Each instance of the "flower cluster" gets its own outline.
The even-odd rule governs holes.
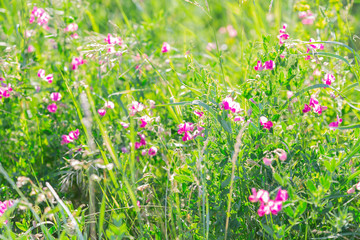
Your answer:
[[[312,50],[322,50],[324,49],[324,45],[323,44],[319,44],[313,43],[311,44],[309,44],[310,48],[308,46],[307,48],[307,52],[305,53],[309,53],[311,49]],[[305,57],[305,60],[309,60],[311,59],[311,55],[309,55]],[[311,43],[311,42],[315,42],[316,41],[312,38],[308,41]]]
[[[53,81],[53,74],[49,74],[45,76],[45,71],[44,69],[40,69],[37,74],[38,77],[48,82],[48,83],[52,83]]]
[[[299,12],[299,18],[302,19],[302,24],[307,25],[311,25],[313,24],[315,20],[315,16],[313,14],[310,10],[306,10],[308,11],[303,11]]]
[[[110,46],[108,46],[107,51],[109,53],[114,53],[116,52],[115,47],[115,45],[117,45],[121,46],[123,44],[123,40],[119,37],[113,37],[112,34],[108,33],[107,37],[103,40]]]
[[[140,133],[138,133],[138,134],[140,138],[140,142],[135,142],[135,148],[136,150],[140,148],[142,146],[146,146],[146,144],[145,135]]]
[[[266,157],[263,158],[263,163],[268,166],[270,166],[272,162],[274,159],[274,157],[272,153],[274,153],[278,156],[279,160],[284,161],[286,161],[287,157],[287,156],[286,152],[282,149],[277,149],[273,151],[269,153],[270,152],[265,152],[266,156]]]
[[[161,52],[164,53],[169,52],[171,48],[169,44],[167,42],[163,42],[162,49],[161,47]]]
[[[35,20],[37,17],[37,21],[38,25],[46,25],[48,23],[50,16],[45,10],[41,8],[36,8],[38,7],[34,6],[32,11],[31,12],[29,22],[31,25]]]
[[[0,201],[0,217],[2,216],[9,207],[13,206],[13,202],[11,200],[7,200],[3,202]],[[5,225],[7,222],[8,221],[5,221]]]
[[[221,27],[219,30],[220,33],[223,34],[228,33],[229,37],[233,38],[237,36],[238,33],[237,32],[233,26],[231,25],[229,25],[225,27]]]
[[[5,87],[0,87],[0,100],[3,96],[5,98],[9,98],[10,96],[10,92],[14,91],[13,90],[11,86],[11,84],[5,85],[7,84],[2,83],[2,85]]]
[[[62,145],[67,144],[73,142],[74,142],[74,140],[78,139],[80,132],[79,134],[79,129],[74,130],[76,131],[72,131],[67,135],[62,135],[62,139],[61,143]]]
[[[183,134],[184,132],[184,136],[182,137],[182,141],[186,141],[194,139],[198,136],[204,136],[203,129],[204,131],[204,128],[200,126],[195,127],[193,123],[186,122],[184,123],[179,125],[178,128],[178,134]]]
[[[136,113],[140,112],[145,109],[145,106],[143,104],[136,101],[133,101],[130,107],[129,108],[130,114],[129,112],[130,116],[134,116]]]
[[[337,121],[335,122],[331,122],[329,125],[329,126],[332,130],[336,130],[334,129],[336,128],[341,124],[343,120],[337,116]]]
[[[63,30],[66,32],[74,32],[78,30],[78,25],[75,23],[71,23]],[[74,33],[70,36],[74,39],[78,39],[79,37],[77,33]]]
[[[336,81],[335,80],[335,76],[333,74],[327,73],[326,73],[323,80],[324,83],[330,86],[332,82]]]
[[[60,101],[62,96],[61,95],[61,94],[57,92],[54,92],[50,94],[50,99],[55,102]],[[54,113],[57,111],[57,107],[56,103],[49,104],[47,108],[49,112]]]
[[[79,57],[75,57],[73,58],[71,63],[72,69],[73,70],[79,69],[78,68],[79,66],[84,64],[86,63],[86,59],[85,61],[81,56]]]
[[[310,99],[309,105],[307,104],[306,103],[303,110],[303,113],[307,113],[307,112],[311,111],[312,108],[313,110],[313,111],[321,115],[323,111],[327,109],[327,107],[325,106],[321,106],[319,103],[319,102],[313,94]]]
[[[271,214],[277,215],[278,212],[281,211],[283,202],[284,202],[288,199],[288,195],[287,191],[280,188],[275,199],[271,200],[269,196],[269,192],[261,189],[257,192],[255,188],[252,188],[252,193],[249,197],[250,202],[256,202],[260,201],[261,204],[259,209],[258,210],[258,214],[260,217]]]
[[[107,112],[106,109],[103,109],[105,108],[114,109],[115,106],[113,102],[111,101],[106,101],[104,105],[104,108],[103,108],[102,108],[98,110],[98,114],[102,117],[105,116],[106,112]]]
[[[285,39],[286,41],[289,37],[289,34],[286,33],[287,24],[283,24],[283,26],[279,31],[279,35],[277,36],[279,40],[279,44],[282,45],[285,43]]]
[[[264,129],[266,129],[270,130],[273,126],[273,125],[272,121],[269,121],[266,117],[262,116],[260,118],[260,125],[263,126]]]
[[[256,71],[269,70],[273,70],[275,67],[275,63],[271,60],[266,61],[263,66],[261,60],[260,60],[258,61],[256,66],[254,66],[254,68]]]

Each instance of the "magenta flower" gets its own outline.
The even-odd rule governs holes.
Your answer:
[[[109,33],[105,39],[105,42],[108,44],[115,44],[122,45],[123,42],[121,38],[120,37],[116,38],[118,37],[114,37]]]
[[[35,20],[37,17],[37,21],[38,25],[46,25],[48,23],[50,16],[45,10],[41,8],[36,8],[38,7],[34,6],[32,11],[31,12],[29,22],[31,25]]]
[[[287,159],[287,155],[285,151],[282,151],[281,156],[280,154],[279,158],[281,161],[285,161]]]
[[[252,202],[256,202],[258,201],[266,203],[269,201],[269,195],[268,191],[266,191],[261,189],[257,192],[255,188],[252,188],[252,192],[253,194],[249,196],[249,200]]]
[[[322,44],[316,44],[312,43],[314,44],[309,44],[313,49],[317,49],[322,50],[324,49],[324,45]],[[317,41],[311,38],[309,41],[310,43],[313,42]]]
[[[7,200],[3,202],[0,201],[0,217],[4,214],[6,210],[12,206],[13,206],[13,202],[11,200]],[[8,221],[7,220],[3,223],[7,224]]]
[[[281,187],[278,191],[277,195],[275,199],[275,201],[286,201],[288,198],[288,192],[286,190],[282,190]]]
[[[201,118],[202,117],[204,113],[199,111],[196,111],[195,109],[194,113],[195,115]]]
[[[76,32],[74,31],[78,30],[78,25],[76,23],[72,23],[68,25],[64,30],[66,32]]]
[[[302,19],[302,23],[305,25],[312,25],[314,23],[315,19],[315,17],[314,17],[312,12],[309,10],[307,11],[299,12],[299,18]]]
[[[231,97],[226,97],[222,102],[221,104],[220,102],[220,108],[225,110],[229,110],[234,113],[238,113],[242,111],[242,110],[239,103],[235,102]]]
[[[62,95],[61,94],[57,92],[54,92],[50,94],[50,98],[51,100],[56,102],[61,100]]]
[[[263,126],[264,129],[268,129],[269,130],[273,127],[273,123],[266,118],[267,117],[262,116],[261,118],[260,116],[260,125]]]
[[[81,57],[74,57],[72,60],[71,64],[72,66],[72,70],[74,70],[78,69],[79,66],[84,64],[87,62]]]
[[[149,155],[151,156],[155,156],[158,150],[157,148],[153,146],[153,147],[150,148],[148,152]]]
[[[254,66],[254,69],[257,71],[261,71],[265,69],[265,66],[263,66],[261,60],[258,61],[256,66]]]
[[[47,108],[49,112],[54,113],[56,112],[58,107],[57,107],[56,103],[53,103],[49,105],[48,106]]]
[[[282,45],[284,44],[285,40],[286,40],[290,37],[289,36],[286,32],[287,24],[283,24],[282,28],[279,31],[280,34],[276,37],[279,39],[279,44]]]
[[[318,104],[319,105],[315,105],[315,108],[314,106],[313,111],[319,114],[320,115],[321,115],[323,111],[327,109],[327,107],[326,106],[322,106]]]
[[[264,63],[265,69],[269,70],[273,70],[275,68],[275,64],[272,60],[268,60],[270,61],[267,61]]]
[[[161,51],[163,53],[169,52],[171,48],[169,44],[166,42],[164,42],[162,46]]]
[[[337,121],[335,122],[331,122],[329,125],[330,128],[335,131],[335,127],[336,129],[338,127],[340,123],[342,123],[343,120],[337,116]]]
[[[185,133],[191,131],[195,130],[194,129],[193,123],[189,123],[185,122],[185,123],[179,125],[178,128],[179,126],[178,134],[181,134],[185,132]]]
[[[245,120],[245,118],[240,116],[235,116],[234,118],[234,122],[243,121]]]
[[[134,116],[137,112],[142,112],[140,111],[144,110],[145,106],[142,104],[136,101],[133,101],[131,106],[129,107],[130,115],[130,116]]]
[[[329,73],[325,74],[323,81],[325,84],[330,85],[331,85],[331,83],[335,81],[335,76]]]
[[[104,109],[100,109],[99,108],[98,113],[102,118],[106,113],[106,110]]]
[[[120,122],[120,123],[125,129],[129,127],[129,124],[128,123]]]
[[[80,132],[79,134],[79,129],[74,130],[76,131],[72,131],[68,134],[70,135],[62,135],[62,140],[61,144],[64,145],[62,144],[67,144],[73,142],[74,142],[74,140],[78,139]]]
[[[71,35],[69,36],[74,39],[78,39],[79,37],[80,36],[76,33],[74,33]]]
[[[145,115],[146,116],[141,117],[140,119],[141,123],[140,127],[143,128],[151,121],[151,118],[150,117]]]
[[[277,215],[278,212],[281,211],[282,207],[282,201],[276,201],[270,200],[268,204],[268,206],[270,210],[270,211],[273,215]]]
[[[41,78],[45,78],[45,71],[46,70],[40,69],[37,74],[38,77]]]
[[[44,80],[45,80],[49,83],[52,83],[53,81],[53,74],[50,74],[46,76]]]
[[[351,188],[347,190],[347,194],[351,194],[355,192],[355,188],[351,187],[353,188]]]

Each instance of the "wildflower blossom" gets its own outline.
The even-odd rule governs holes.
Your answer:
[[[264,129],[266,129],[270,130],[271,128],[272,126],[273,128],[273,123],[266,118],[267,117],[262,116],[261,118],[260,116],[260,125],[263,126]]]
[[[56,112],[58,107],[57,107],[56,103],[53,103],[49,105],[48,106],[47,108],[49,112],[54,113]]]
[[[226,28],[227,31],[230,37],[233,38],[237,36],[237,32],[232,25],[228,25]]]
[[[6,211],[6,210],[12,206],[13,206],[13,202],[11,200],[7,200],[3,202],[0,201],[0,218]],[[7,224],[8,221],[7,220],[3,223]]]
[[[151,121],[151,118],[148,116],[146,115],[140,118],[141,123],[140,127],[143,128]]]
[[[279,40],[279,44],[282,45],[285,43],[285,39],[286,41],[289,37],[289,36],[286,32],[287,24],[283,24],[282,28],[279,31],[279,35],[277,36]]]
[[[330,86],[332,82],[336,81],[335,80],[335,76],[332,74],[329,73],[325,74],[323,81],[324,83]]]
[[[29,53],[31,53],[35,51],[35,47],[31,45],[29,45],[27,51]]]
[[[78,69],[79,66],[84,64],[87,62],[81,57],[74,57],[72,60],[71,64],[72,68],[72,70],[74,70]]]
[[[162,46],[161,51],[163,53],[169,52],[171,48],[169,44],[166,42],[164,42]]]
[[[109,33],[105,39],[105,42],[109,44],[115,44],[122,45],[123,42],[121,38],[119,37],[114,37]]]
[[[104,106],[107,108],[114,109],[115,106],[113,102],[111,101],[106,101]]]
[[[78,30],[78,25],[76,23],[72,23],[68,25],[64,30],[66,32],[74,32]]]
[[[302,19],[302,24],[307,25],[311,25],[313,24],[315,20],[315,16],[313,16],[313,14],[309,9],[308,11],[304,12],[306,11],[299,12],[299,18]]]
[[[232,97],[226,97],[220,104],[221,109],[228,110],[229,110],[234,113],[238,113],[242,111],[242,110],[239,103],[235,102]]]
[[[50,94],[50,98],[51,100],[57,102],[55,101],[60,101],[62,96],[59,92],[54,92]]]
[[[333,130],[338,127],[340,123],[342,123],[343,120],[337,116],[337,121],[335,122],[331,122],[329,125],[329,127]]]
[[[129,127],[129,124],[128,123],[120,122],[120,123],[125,129]]]
[[[276,200],[271,200],[267,191],[261,189],[257,192],[255,188],[252,188],[252,193],[249,197],[250,202],[256,202],[260,201],[260,206],[258,210],[258,215],[261,217],[265,215],[269,215],[270,213],[274,215],[281,211],[282,207],[282,203],[288,199],[288,194],[286,190],[279,189],[279,190],[275,199]]]
[[[211,42],[209,42],[206,47],[206,50],[210,51],[215,50],[217,49],[215,48],[217,48],[215,43]]]
[[[74,130],[76,131],[72,131],[67,135],[62,135],[62,140],[61,144],[64,145],[62,144],[67,144],[73,142],[74,142],[74,140],[78,139],[78,138],[80,134],[79,129]]]
[[[158,150],[157,148],[153,146],[154,147],[149,148],[148,154],[151,156],[155,156]]]
[[[31,25],[36,19],[37,17],[37,21],[38,25],[46,25],[48,23],[50,16],[45,10],[41,8],[36,8],[38,7],[34,6],[32,12],[31,10],[29,22]]]
[[[131,106],[129,108],[130,112],[130,116],[134,116],[137,112],[142,112],[140,111],[144,110],[145,106],[143,104],[136,101],[133,101]]]
[[[270,166],[273,160],[272,158],[268,158],[264,157],[263,159],[263,163],[267,166]]]
[[[195,115],[201,118],[202,117],[204,113],[199,111],[196,111],[195,109],[194,113]]]
[[[98,113],[102,118],[106,113],[106,110],[104,109],[100,109],[99,108]]]
[[[254,66],[254,68],[256,71],[269,70],[273,70],[275,67],[275,63],[271,60],[266,61],[263,66],[261,60],[260,60],[258,61],[256,66]]]

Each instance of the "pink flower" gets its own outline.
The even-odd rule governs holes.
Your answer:
[[[185,132],[184,136],[182,137],[182,141],[185,141],[183,142],[188,141],[192,139],[193,139],[193,137],[189,132]]]
[[[166,42],[164,42],[162,46],[161,51],[163,53],[169,52],[171,48],[169,44]]]
[[[333,130],[338,127],[340,123],[342,123],[343,120],[337,116],[337,121],[335,122],[331,122],[329,125],[329,127]]]
[[[78,139],[80,132],[79,134],[79,129],[74,130],[76,131],[72,131],[69,133],[69,137],[72,139]]]
[[[57,92],[54,92],[50,94],[50,98],[51,100],[57,102],[55,101],[60,101],[62,96],[61,94]]]
[[[319,101],[315,98],[316,97],[312,95],[310,99],[309,105],[310,107],[314,107],[319,104]]]
[[[109,33],[107,36],[107,38],[105,38],[105,42],[109,44],[115,44],[122,45],[123,42],[121,38],[119,36],[118,38],[114,37]]]
[[[270,209],[269,205],[262,203],[261,204],[261,205],[259,209],[258,210],[258,215],[261,217],[265,215],[271,214],[269,213],[271,212]]]
[[[314,23],[315,19],[315,17],[314,16],[310,16],[305,18],[303,20],[302,18],[302,23],[305,25],[312,25]]]
[[[226,28],[227,31],[230,37],[233,38],[237,36],[237,32],[232,25],[228,25]]]
[[[194,113],[195,115],[201,118],[202,117],[204,113],[199,111],[196,111],[195,109]]]
[[[137,205],[140,209],[141,208],[140,201],[138,199],[137,204]]]
[[[31,53],[35,51],[35,50],[34,46],[30,45],[29,44],[27,51],[29,53]]]
[[[129,127],[129,124],[128,123],[120,122],[120,123],[125,129]]]
[[[305,57],[305,59],[306,61],[311,59],[311,56],[309,55]]]
[[[265,69],[265,66],[263,66],[261,61],[260,59],[257,63],[257,65],[253,68],[257,71],[261,71]]]
[[[356,185],[356,189],[359,190],[360,190],[360,183],[359,181]]]
[[[43,9],[42,8],[38,8],[35,6],[34,6],[32,11],[31,12],[29,22],[31,25],[35,20],[35,18],[37,18],[37,22],[39,26],[47,24],[50,17],[48,13]]]
[[[266,191],[261,189],[257,192],[255,188],[252,188],[252,195],[249,196],[249,200],[252,202],[256,202],[259,201],[263,203],[267,203],[269,200],[269,193]]]
[[[141,146],[142,146],[140,142],[135,142],[135,150],[139,149]]]
[[[71,64],[72,66],[72,70],[74,70],[78,69],[79,66],[84,64],[87,62],[81,57],[74,57],[72,60]]]
[[[269,208],[270,208],[270,212],[275,215],[277,215],[278,212],[281,211],[282,207],[282,201],[276,201],[270,200],[268,204]]]
[[[53,81],[53,74],[49,74],[43,79],[45,80],[49,83],[52,83]]]
[[[292,91],[287,91],[287,98],[290,99],[294,94]]]
[[[37,74],[38,77],[43,79],[44,77],[45,79],[45,70],[41,69],[40,69]]]
[[[114,109],[114,103],[111,101],[106,101],[105,104],[106,109],[107,108]]]
[[[226,97],[222,102],[220,105],[221,109],[228,110],[229,110],[234,113],[238,113],[242,111],[242,110],[239,103],[235,102],[231,97]]]
[[[69,36],[74,39],[78,39],[79,37],[80,36],[76,33],[74,33],[71,35]]]
[[[308,44],[314,49],[318,49],[323,50],[324,49],[324,45],[322,44]],[[310,43],[315,41],[317,41],[311,38],[309,41]]]
[[[234,118],[234,122],[243,121],[245,120],[245,118],[240,116],[235,116]]]
[[[264,156],[263,161],[266,166],[270,166],[273,160],[265,157]]]
[[[285,151],[282,151],[282,152],[279,157],[279,158],[281,161],[285,161],[287,159],[287,155]]]
[[[335,81],[335,76],[331,74],[327,73],[328,74],[325,74],[323,81],[325,84],[330,85],[331,85],[331,83]]]
[[[315,106],[313,109],[313,111],[319,114],[320,115],[321,115],[323,111],[327,109],[327,107],[326,106],[316,105]]]
[[[181,134],[185,132],[185,133],[189,131],[193,131],[194,129],[193,123],[189,123],[185,122],[185,123],[179,125],[178,128],[179,126],[178,134]]]
[[[153,109],[155,108],[155,101],[151,100],[149,100],[150,108]]]
[[[49,112],[54,113],[56,112],[58,107],[57,107],[56,103],[53,103],[49,105],[48,106],[47,108]]]
[[[146,116],[141,117],[140,119],[141,123],[140,127],[143,128],[151,121],[151,118],[150,117],[145,115]]]
[[[211,51],[216,49],[216,44],[211,42],[210,41],[207,45],[206,50]]]
[[[153,147],[150,148],[148,152],[149,155],[151,156],[155,156],[158,150],[157,148],[153,146]]]
[[[279,39],[279,43],[280,45],[284,44],[285,40],[286,40],[290,37],[289,36],[286,32],[287,24],[284,24],[282,28],[279,31],[280,34],[276,37]]]
[[[102,118],[106,113],[106,110],[104,109],[100,109],[99,108],[98,113]]]
[[[275,64],[272,60],[268,60],[270,61],[267,61],[264,63],[265,69],[269,70],[273,70],[275,68]]]
[[[68,25],[64,30],[66,32],[76,32],[74,31],[78,30],[78,25],[76,23],[72,23]]]
[[[137,112],[142,112],[140,111],[144,110],[145,106],[142,104],[136,101],[133,101],[131,106],[129,108],[130,112],[130,116],[134,116]]]
[[[78,139],[79,135],[80,134],[78,129],[74,130],[76,131],[72,131],[68,134],[70,135],[62,135],[62,140],[61,144],[64,145],[62,144],[67,144],[72,142],[77,139]]]
[[[355,192],[355,188],[351,187],[353,188],[348,189],[347,192],[349,194],[351,194]]]
[[[148,152],[145,148],[144,150],[141,151],[141,155],[144,156],[149,153]]]
[[[275,199],[275,201],[286,201],[288,198],[288,192],[286,190],[282,190],[281,187],[278,191],[277,195]]]
[[[263,126],[264,129],[268,129],[269,130],[273,127],[273,123],[266,118],[267,117],[262,116],[261,118],[260,116],[260,125]]]
[[[13,206],[13,202],[11,200],[7,200],[3,202],[0,201],[0,217],[4,214],[6,210],[12,206]],[[8,221],[7,220],[3,223],[7,224]]]

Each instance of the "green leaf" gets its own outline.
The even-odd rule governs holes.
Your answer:
[[[307,184],[307,186],[310,191],[310,192],[314,193],[318,190],[317,189],[314,184],[311,180],[308,180],[306,186]]]
[[[305,212],[305,211],[307,207],[307,203],[303,201],[299,201],[298,205],[295,211],[295,217],[300,215]]]

